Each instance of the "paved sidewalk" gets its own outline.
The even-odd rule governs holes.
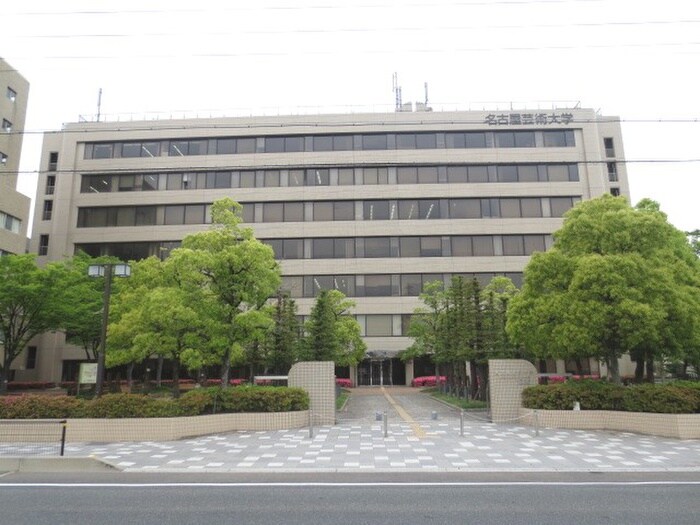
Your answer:
[[[238,432],[164,443],[147,442],[112,444],[67,445],[66,455],[95,455],[128,471],[196,472],[299,471],[605,471],[700,470],[700,440],[684,441],[625,433],[544,429],[536,437],[533,428],[514,425],[497,425],[479,419],[479,414],[468,416],[464,428],[464,435],[460,436],[459,412],[413,390],[386,389],[387,396],[379,389],[370,390],[356,389],[353,393],[345,410],[339,413],[337,425],[315,428],[313,437],[309,437],[309,429],[256,432]],[[374,419],[385,410],[389,418],[388,436],[384,437],[383,423]],[[431,419],[432,412],[437,412],[437,420]]]

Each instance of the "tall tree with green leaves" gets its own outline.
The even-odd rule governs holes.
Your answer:
[[[51,264],[52,268],[56,271],[62,299],[58,305],[60,321],[60,329],[66,333],[66,342],[83,348],[87,360],[96,360],[101,338],[101,327],[104,289],[104,279],[96,279],[88,276],[88,267],[92,264],[102,264],[118,262],[113,258],[92,258],[84,253],[80,253],[71,258]]]
[[[110,325],[108,335],[108,364],[112,366],[123,364],[132,365],[152,356],[162,356],[172,362],[173,390],[174,397],[179,397],[179,382],[182,364],[193,370],[201,365],[202,350],[208,343],[206,336],[207,316],[211,307],[211,298],[207,296],[207,290],[198,285],[196,272],[186,267],[186,262],[175,254],[163,262],[153,257],[133,264],[132,279],[123,284],[123,288],[114,310],[114,322]]]
[[[266,335],[265,342],[265,354],[264,363],[267,369],[276,375],[282,375],[287,373],[291,367],[299,358],[301,339],[301,324],[298,320],[296,302],[287,295],[279,292],[275,303],[270,309],[270,316],[272,320],[272,324]]]
[[[354,303],[348,299],[339,290],[321,290],[317,296],[308,320],[305,324],[305,334],[300,354],[300,359],[308,361],[334,361],[337,366],[348,366],[355,365],[361,361],[366,351],[366,346],[360,334],[360,326],[354,317],[349,313]]]
[[[8,377],[11,365],[24,350],[32,338],[44,332],[58,328],[60,321],[58,306],[62,300],[61,289],[57,284],[59,280],[57,273],[51,268],[39,268],[33,255],[9,255],[0,257],[0,348],[2,352],[2,360],[0,364],[0,394],[4,394],[7,390]]]
[[[221,366],[222,385],[228,385],[231,365],[260,327],[269,321],[262,309],[268,298],[274,295],[280,284],[280,272],[271,248],[254,238],[252,229],[241,226],[241,205],[227,198],[215,202],[212,207],[213,228],[187,236],[183,241],[182,248],[176,251],[189,260],[188,266],[195,269],[203,279],[202,284],[216,299],[217,306],[211,310],[210,332],[212,336],[209,349],[216,355]]]
[[[540,358],[562,358],[593,357],[606,363],[611,381],[620,382],[618,359],[625,353],[633,353],[646,360],[678,355],[697,347],[700,340],[700,272],[698,259],[690,248],[684,233],[671,226],[655,202],[646,199],[633,209],[624,198],[605,196],[581,203],[567,213],[563,226],[555,235],[554,246],[546,253],[535,254],[525,269],[523,290],[512,300],[506,329],[514,340]]]

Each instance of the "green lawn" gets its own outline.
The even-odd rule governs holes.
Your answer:
[[[345,389],[341,389],[341,393],[340,394],[336,399],[336,410],[339,410],[343,408],[346,402],[349,397],[350,393],[349,391]]]
[[[487,408],[487,402],[482,401],[458,398],[440,392],[435,388],[430,388],[422,390],[428,393],[433,397],[449,404],[453,406],[467,410],[472,409],[483,409]]]

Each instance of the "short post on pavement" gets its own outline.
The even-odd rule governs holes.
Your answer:
[[[387,411],[383,411],[383,426],[384,438],[388,437],[388,418]]]
[[[62,420],[60,421],[61,427],[61,439],[60,452],[60,456],[64,456],[65,447],[66,435],[67,420]]]
[[[313,412],[310,408],[309,411],[309,438],[313,438]]]
[[[464,409],[460,410],[460,436],[463,437],[464,435]]]
[[[539,425],[538,410],[534,410],[533,422],[535,430],[535,436],[540,436]]]
[[[109,317],[109,306],[111,293],[112,277],[128,277],[132,274],[130,264],[122,263],[89,264],[88,271],[88,275],[94,278],[105,277],[103,298],[102,319],[100,342],[97,358],[97,374],[95,392],[95,397],[100,397],[103,390],[107,333],[107,329]]]

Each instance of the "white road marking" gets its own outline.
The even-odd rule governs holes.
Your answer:
[[[250,487],[258,488],[279,487],[475,487],[542,486],[554,487],[559,486],[565,487],[570,486],[669,486],[700,485],[700,481],[668,480],[670,481],[605,481],[585,482],[507,481],[485,482],[268,482],[192,482],[170,483],[0,483],[0,487],[20,488],[24,487],[69,488],[172,488],[183,487],[194,488],[239,487],[243,488]]]

